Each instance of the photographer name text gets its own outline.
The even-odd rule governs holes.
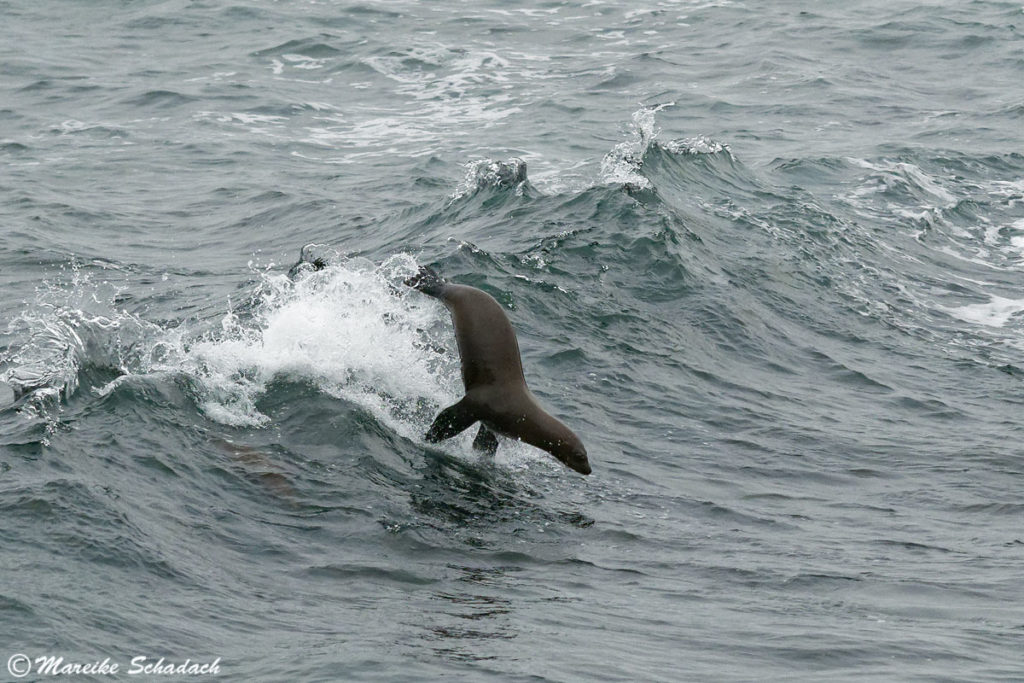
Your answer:
[[[24,654],[14,654],[8,660],[8,672],[16,678],[22,678],[32,674],[39,676],[65,676],[78,675],[101,676],[115,676],[121,674],[132,676],[144,675],[149,676],[171,675],[178,676],[215,676],[220,674],[220,657],[205,663],[186,659],[182,662],[169,661],[162,657],[156,659],[139,655],[131,658],[127,667],[123,668],[119,662],[112,661],[110,657],[90,662],[68,662],[63,656],[47,655],[32,658]]]

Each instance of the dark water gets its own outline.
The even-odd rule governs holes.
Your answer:
[[[120,662],[123,680],[133,657],[212,663],[230,680],[905,680],[1024,680],[1024,515],[1021,410],[1024,399],[1024,9],[1019,2],[660,3],[248,2],[46,2],[0,2],[0,316],[0,404],[0,459],[0,655]],[[470,434],[435,447],[420,438],[436,411],[459,396],[458,358],[447,313],[430,299],[392,286],[422,263],[495,295],[516,325],[530,387],[587,444],[595,474],[581,478],[539,451],[506,441],[493,462],[472,453]],[[291,280],[286,272],[309,242],[332,266]]]

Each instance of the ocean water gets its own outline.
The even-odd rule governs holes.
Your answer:
[[[1024,6],[1019,2],[601,2],[271,2],[5,0],[0,2],[0,656],[0,676],[23,680],[198,680],[209,676],[130,674],[131,661],[218,664],[221,679],[244,681],[480,681],[1024,680],[1024,290]],[[472,452],[472,432],[435,446],[421,438],[437,411],[460,397],[459,360],[447,311],[399,283],[422,264],[495,295],[516,327],[531,390],[587,444],[594,473],[584,478],[527,445],[505,441],[493,459]],[[120,672],[53,676],[34,660],[48,656],[81,665],[109,660]],[[292,270],[304,246],[328,268]]]

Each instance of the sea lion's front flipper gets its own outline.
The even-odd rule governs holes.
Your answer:
[[[434,421],[424,437],[427,442],[435,443],[453,437],[468,428],[479,419],[477,414],[467,399],[463,399],[441,411]]]
[[[498,443],[497,436],[482,423],[472,445],[474,449],[493,456],[498,448]]]
[[[436,271],[427,266],[421,266],[417,274],[404,280],[404,284],[420,291],[432,297],[439,297],[444,289],[446,284],[445,280],[438,275]]]
[[[325,246],[311,243],[303,246],[300,252],[300,259],[288,272],[288,277],[294,280],[300,273],[324,270],[329,265]]]

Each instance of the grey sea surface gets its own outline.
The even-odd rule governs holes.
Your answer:
[[[1024,681],[1024,149],[1024,8],[1019,1],[917,2],[451,2],[0,1],[0,660],[0,677],[53,680],[36,658],[118,664],[119,673],[68,675],[73,680],[206,679],[202,674],[130,674],[131,663],[214,664],[225,680],[765,681]],[[459,358],[448,312],[400,283],[422,265],[488,292],[508,309],[533,393],[585,440],[594,472],[583,478],[531,446],[505,440],[493,460],[471,450],[473,431],[432,446],[422,436],[438,410],[460,398]],[[293,268],[302,250],[326,269]]]

